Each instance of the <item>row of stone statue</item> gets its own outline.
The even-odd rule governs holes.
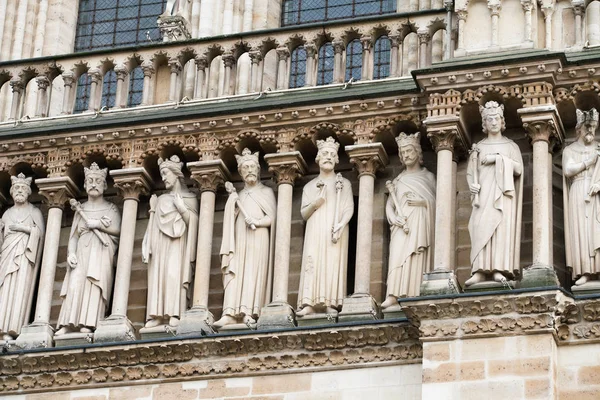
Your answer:
[[[470,222],[472,277],[465,282],[466,287],[486,281],[506,282],[518,273],[522,199],[522,156],[517,144],[502,135],[505,126],[502,105],[489,101],[480,108],[486,138],[473,146],[469,159],[467,177],[472,200],[472,212]],[[223,216],[223,238],[220,251],[224,290],[223,316],[213,325],[218,329],[231,324],[255,325],[261,309],[270,299],[273,266],[276,202],[273,190],[260,182],[259,154],[246,149],[235,158],[245,187],[238,193],[230,182],[225,185],[229,194]],[[337,314],[346,295],[346,284],[350,221],[354,211],[351,183],[334,171],[338,158],[339,144],[330,137],[317,142],[319,175],[303,187],[301,214],[306,223],[297,314],[300,318],[316,313]],[[150,198],[150,217],[142,246],[142,261],[148,264],[148,292],[145,329],[163,326],[176,327],[186,308],[195,257],[198,216],[198,198],[184,185],[183,164],[177,156],[157,161],[167,193]],[[114,263],[121,223],[118,207],[103,198],[108,171],[93,164],[85,170],[84,186],[89,200],[83,204],[71,199],[71,206],[76,212],[69,237],[66,274],[61,292],[62,306],[58,320],[56,336],[72,332],[92,332],[103,317],[111,295]],[[435,216],[435,176],[424,168],[419,136],[401,133],[397,139],[400,158],[405,169],[387,185],[390,194],[385,208],[391,232],[386,298],[382,305],[383,309],[398,307],[397,297],[418,296],[423,273],[431,271]],[[578,111],[577,141],[563,150],[563,164],[565,183],[565,227],[567,242],[567,265],[573,268],[576,285],[584,285],[600,271],[600,201],[599,150],[594,138],[599,113],[594,109],[588,112]],[[41,258],[44,224],[41,212],[28,202],[32,179],[20,174],[12,178],[11,195],[15,203],[2,216],[0,267],[0,332],[6,340],[14,339],[29,319],[35,279]]]

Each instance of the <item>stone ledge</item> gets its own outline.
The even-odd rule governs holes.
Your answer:
[[[359,325],[325,327],[320,329],[283,331],[271,333],[257,333],[225,336],[219,335],[198,338],[147,343],[137,342],[100,346],[94,345],[79,349],[62,348],[58,351],[35,351],[4,355],[0,360],[0,392],[17,394],[39,392],[46,392],[53,389],[64,390],[159,383],[189,379],[205,379],[261,375],[280,372],[302,372],[366,366],[419,363],[422,356],[422,347],[418,340],[418,331],[406,322],[387,322]]]

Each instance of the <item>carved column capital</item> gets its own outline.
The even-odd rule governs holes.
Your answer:
[[[296,179],[307,173],[307,166],[300,152],[296,151],[291,152],[281,153],[274,153],[265,155],[265,160],[269,166],[269,171],[273,173],[276,181],[278,185],[287,184],[293,185]]]
[[[457,15],[457,20],[465,22],[468,16],[468,10],[466,9],[460,9],[455,11]]]
[[[333,41],[332,44],[334,49],[334,53],[337,54],[342,54],[345,48],[344,43],[341,41]]]
[[[542,13],[543,13],[545,18],[549,18],[553,14],[554,10],[554,7],[550,5],[546,5],[548,6],[542,6],[541,9]]]
[[[97,84],[101,82],[102,80],[102,75],[100,70],[96,68],[88,70],[88,75],[90,76],[92,83],[96,83]]]
[[[201,192],[207,191],[216,192],[219,185],[221,185],[227,180],[231,180],[231,175],[228,169],[225,165],[222,160],[218,159],[217,160],[199,161],[187,163],[187,166],[191,173],[191,177],[197,184]]]
[[[258,50],[253,50],[249,52],[249,56],[252,64],[259,64],[261,60],[262,62],[263,57],[260,51]]]
[[[66,176],[60,177],[37,179],[35,183],[38,186],[39,192],[44,198],[45,202],[49,208],[57,208],[64,209],[65,204],[71,199],[76,197],[79,192],[76,186],[70,178]]]
[[[528,12],[532,11],[533,7],[533,0],[521,0],[521,4],[524,11]]]
[[[168,64],[170,68],[171,73],[178,73],[182,70],[182,66],[179,60],[174,58],[170,58],[172,59],[169,59]]]
[[[583,2],[577,2],[573,1],[572,4],[573,11],[576,16],[581,16],[584,14],[585,10],[585,6]]]
[[[75,76],[73,72],[71,71],[67,71],[61,74],[64,84],[65,87],[70,87],[74,84],[75,80]]]
[[[456,139],[458,138],[459,133],[458,128],[447,128],[443,129],[438,129],[428,132],[427,136],[431,141],[435,151],[438,152],[442,150],[448,150],[454,153]]]
[[[372,46],[372,37],[370,36],[364,36],[360,38],[361,43],[363,47],[363,50],[370,50]]]
[[[380,143],[368,143],[370,144],[365,144],[346,146],[345,149],[350,158],[350,162],[354,165],[359,175],[359,177],[363,175],[369,175],[374,176],[378,170],[382,169],[389,163],[389,159],[382,144]]]
[[[38,86],[38,89],[43,90],[47,90],[48,86],[50,85],[50,81],[47,76],[43,75],[39,75],[41,76],[36,77],[36,81]]]
[[[279,61],[286,60],[290,57],[290,53],[288,48],[286,47],[278,47],[276,50],[276,51],[278,58]]]
[[[397,47],[401,45],[402,43],[402,41],[400,35],[396,34],[389,36],[390,42],[392,47]]]
[[[129,74],[129,70],[126,66],[120,65],[122,66],[116,66],[114,69],[114,71],[117,77],[117,81],[118,80],[124,81],[128,75]]]
[[[197,57],[195,58],[195,62],[197,70],[204,70],[206,69],[208,65],[208,61],[206,57],[204,56],[200,56],[202,57]]]
[[[527,107],[517,110],[523,122],[523,126],[527,133],[532,144],[539,141],[544,141],[551,145],[550,137],[554,137],[559,143],[563,143],[564,133],[564,129],[555,105],[545,106]]]
[[[222,55],[222,59],[225,66],[225,67],[230,68],[235,64],[235,60],[236,61],[234,56],[233,53],[227,52]]]
[[[144,77],[151,77],[155,72],[155,70],[154,66],[150,63],[142,63],[141,67],[144,75]]]
[[[532,144],[538,141],[544,141],[550,143],[550,137],[557,135],[556,134],[556,127],[553,120],[541,119],[539,120],[533,120],[523,123],[523,127],[527,132],[529,138]]]
[[[418,31],[417,33],[418,39],[420,44],[428,43],[430,41],[431,37],[429,31]]]
[[[317,52],[317,48],[315,44],[311,43],[308,43],[304,45],[307,55],[307,57],[314,58]]]
[[[500,2],[498,1],[488,1],[488,9],[490,9],[492,17],[493,16],[499,16],[500,12],[502,7]]]
[[[11,80],[10,83],[11,88],[13,93],[20,93],[23,91],[24,87],[23,82],[19,80]]]
[[[136,167],[134,168],[130,168],[115,170],[111,170],[110,174],[114,181],[114,185],[118,190],[125,201],[131,199],[139,202],[140,195],[146,195],[150,192],[152,179],[144,167]]]

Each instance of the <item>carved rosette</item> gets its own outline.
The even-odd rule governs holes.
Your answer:
[[[456,139],[457,139],[459,134],[458,129],[454,128],[449,128],[445,129],[437,130],[429,132],[427,136],[431,141],[434,148],[436,152],[443,150],[454,152]]]

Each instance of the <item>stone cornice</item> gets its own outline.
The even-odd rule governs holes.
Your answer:
[[[37,352],[6,355],[0,358],[0,389],[5,393],[27,393],[39,391],[96,388],[104,386],[129,385],[142,381],[146,384],[189,379],[206,379],[267,374],[271,371],[304,372],[332,368],[386,365],[421,362],[422,350],[416,329],[406,322],[369,325],[287,331],[272,333],[209,337],[150,343],[129,343],[125,345],[91,346],[83,349]]]

